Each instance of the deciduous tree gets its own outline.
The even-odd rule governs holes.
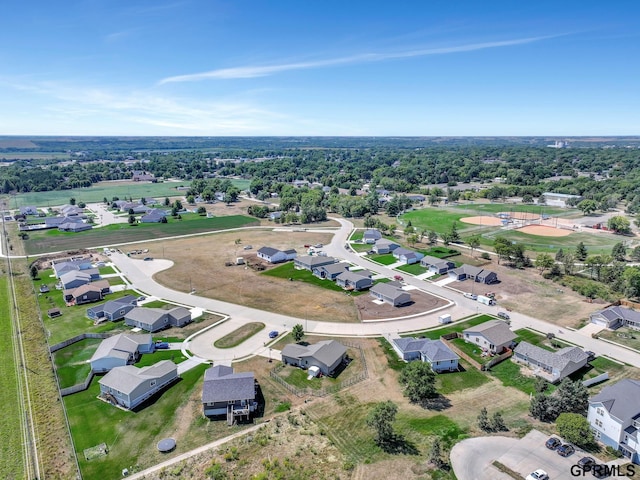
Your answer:
[[[400,383],[404,385],[404,393],[412,402],[421,403],[437,395],[435,384],[435,375],[429,363],[419,361],[415,361],[409,363],[402,371],[399,379]]]
[[[591,430],[588,420],[582,415],[574,413],[561,413],[556,420],[556,427],[560,436],[567,442],[580,446],[584,446],[593,442],[593,433]]]
[[[375,430],[375,440],[378,445],[384,445],[390,443],[394,437],[393,425],[398,409],[396,404],[391,401],[378,402],[370,412],[366,420],[366,425]]]

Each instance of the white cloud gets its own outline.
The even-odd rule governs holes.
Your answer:
[[[170,83],[196,81],[208,79],[229,79],[252,78],[266,76],[285,71],[299,70],[360,63],[368,63],[388,60],[465,52],[519,45],[535,42],[554,37],[550,36],[541,36],[501,41],[477,43],[463,45],[421,49],[384,53],[369,53],[323,60],[260,66],[248,66],[220,69],[205,72],[168,77],[159,81],[160,85]]]

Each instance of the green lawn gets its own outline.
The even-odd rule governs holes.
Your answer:
[[[367,257],[367,259],[378,263],[384,265],[390,265],[397,262],[398,260],[391,254],[372,254]]]
[[[388,367],[394,370],[401,371],[408,364],[399,358],[396,352],[388,341],[384,338],[377,338],[378,341],[385,354],[388,363]]]
[[[61,388],[66,388],[84,382],[91,370],[89,360],[101,342],[101,339],[85,339],[54,352],[53,357],[56,368],[56,372]]]
[[[360,253],[362,252],[366,252],[370,251],[372,246],[368,244],[350,243],[352,244],[349,244],[351,249],[352,249],[356,252]]]
[[[333,281],[326,279],[320,279],[307,270],[295,269],[293,262],[288,262],[279,266],[261,273],[265,275],[283,279],[290,279],[293,281],[300,281],[333,291],[343,292],[345,291]],[[353,291],[349,293],[354,296],[361,295],[366,292],[362,291],[358,292]]]
[[[288,383],[300,389],[310,388],[314,390],[318,390],[322,388],[327,388],[338,384],[343,380],[341,379],[328,377],[314,378],[307,380],[308,372],[300,368],[289,366],[279,371],[279,375]]]
[[[3,273],[0,277],[0,336],[3,340],[3,344],[0,350],[0,403],[3,409],[3,418],[0,424],[0,435],[2,439],[0,446],[0,470],[5,478],[25,478],[25,473],[23,461],[23,447],[21,433],[21,413],[19,408],[18,387],[16,375],[16,367],[13,355],[13,344],[15,337],[12,331],[13,314],[11,314],[12,302],[10,295],[8,278]]]
[[[550,351],[554,351],[557,350],[545,344],[547,340],[546,336],[525,328],[517,330],[513,331],[518,337],[514,340],[517,342],[525,341],[531,344]]]
[[[214,346],[217,348],[231,348],[241,344],[243,342],[265,328],[265,324],[260,322],[249,322],[223,337],[214,342]]]
[[[357,230],[353,232],[349,239],[349,240],[354,241],[361,241],[363,237],[364,233],[364,230]]]
[[[621,327],[614,331],[604,330],[598,333],[598,336],[611,341],[628,347],[633,349],[640,350],[640,332],[626,327]]]
[[[117,273],[115,269],[111,266],[106,266],[104,267],[100,267],[99,270],[100,275],[106,275],[113,274]]]
[[[175,220],[170,218],[168,223],[139,224],[134,226],[127,224],[115,224],[100,228],[78,233],[62,232],[55,230],[50,230],[43,232],[31,232],[29,239],[24,241],[25,249],[28,254],[34,254],[83,248],[91,248],[97,246],[137,242],[145,240],[163,238],[187,234],[204,233],[211,231],[251,226],[259,223],[256,219],[242,215],[236,215],[208,218],[194,214],[186,215],[184,220]]]
[[[437,390],[440,394],[445,395],[462,390],[470,388],[476,388],[489,381],[488,376],[484,373],[473,367],[462,359],[459,362],[464,371],[441,373],[436,376],[436,386]]]
[[[403,334],[402,337],[411,336],[422,336],[433,339],[438,339],[443,335],[456,332],[457,333],[462,332],[463,330],[491,320],[496,319],[493,316],[481,314],[483,315],[474,316],[458,323],[443,327],[439,327],[411,334]]]
[[[455,249],[439,246],[435,246],[437,247],[432,247],[426,250],[418,250],[425,255],[443,259],[448,258],[454,256],[460,255],[460,251]]]
[[[153,365],[157,363],[162,360],[170,360],[177,364],[181,363],[187,359],[180,350],[157,350],[153,353],[149,354],[144,354],[141,356],[139,361],[135,363],[135,367],[141,367]]]
[[[502,382],[504,386],[508,386],[516,388],[527,394],[531,394],[535,393],[535,388],[536,378],[531,376],[525,376],[520,373],[520,366],[508,359],[490,368],[490,373],[495,377]],[[553,388],[550,384],[549,388]]]
[[[416,264],[407,265],[403,265],[399,267],[396,269],[413,275],[419,275],[427,272],[428,270],[420,265],[419,263],[414,263]]]
[[[445,446],[450,446],[462,435],[466,433],[464,429],[457,425],[452,419],[447,416],[441,414],[426,418],[419,418],[403,415],[399,415],[396,424],[399,431],[410,430],[425,436],[435,436],[441,439]]]
[[[490,360],[490,357],[482,357],[481,355],[483,351],[478,345],[471,343],[467,342],[462,338],[457,338],[450,341],[454,345],[481,365]]]

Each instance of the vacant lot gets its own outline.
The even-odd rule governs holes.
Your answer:
[[[444,299],[419,290],[411,290],[411,303],[405,306],[395,307],[387,303],[374,302],[374,299],[368,294],[353,297],[359,315],[362,320],[373,320],[414,315],[441,307],[449,303]]]

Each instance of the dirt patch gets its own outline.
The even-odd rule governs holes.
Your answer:
[[[572,230],[559,228],[555,228],[551,226],[541,225],[528,225],[517,229],[517,231],[528,234],[532,235],[552,237],[564,237],[569,235],[574,232]]]
[[[441,298],[419,290],[410,290],[412,303],[399,307],[395,307],[387,303],[382,303],[374,302],[374,298],[368,294],[364,294],[353,298],[361,320],[374,320],[414,315],[441,307],[449,303]]]
[[[498,226],[502,225],[502,221],[498,218],[490,216],[474,216],[472,217],[466,217],[459,219],[464,223],[476,225],[493,226]]]

